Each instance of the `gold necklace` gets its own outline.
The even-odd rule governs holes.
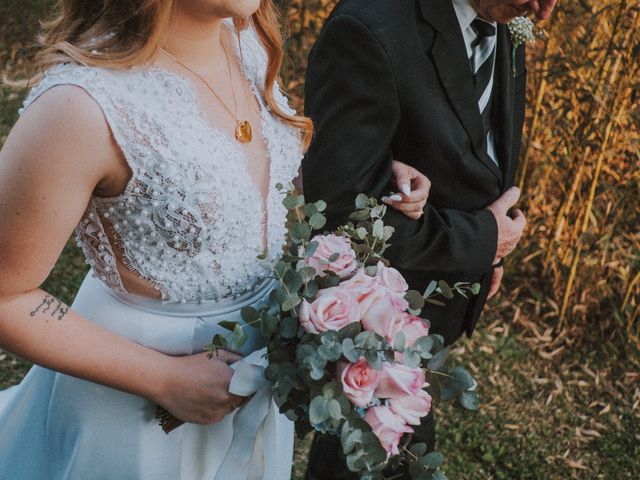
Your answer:
[[[160,50],[177,63],[200,79],[214,95],[220,103],[232,117],[236,121],[235,134],[235,138],[242,143],[248,143],[252,141],[253,136],[251,123],[247,120],[240,120],[238,117],[238,107],[236,93],[233,85],[233,81],[229,56],[224,45],[222,46],[226,59],[228,68],[230,83],[233,95],[235,113],[228,107],[221,97],[203,76],[182,62],[173,55],[160,47]]]

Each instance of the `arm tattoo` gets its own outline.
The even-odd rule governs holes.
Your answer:
[[[69,307],[53,297],[49,295],[45,295],[44,299],[42,301],[30,314],[32,317],[39,313],[43,314],[43,315],[49,311],[54,303],[56,304],[54,309],[50,311],[49,316],[54,318],[56,315],[58,320],[62,320],[69,310]]]

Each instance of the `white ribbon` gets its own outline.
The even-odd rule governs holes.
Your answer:
[[[236,412],[233,421],[233,439],[218,471],[214,480],[262,480],[264,476],[264,464],[263,449],[255,449],[256,437],[261,434],[269,438],[269,432],[261,432],[263,425],[275,423],[266,421],[270,418],[279,415],[272,396],[272,384],[265,377],[265,369],[268,363],[266,357],[266,348],[262,348],[230,366],[235,370],[230,384],[229,392],[235,395],[247,397],[251,396],[250,400],[240,409]]]

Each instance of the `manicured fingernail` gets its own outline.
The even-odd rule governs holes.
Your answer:
[[[401,186],[401,190],[406,196],[410,196],[411,194],[411,188],[409,184],[405,183],[404,182]]]
[[[389,203],[390,201],[391,200],[387,197],[385,196],[381,198],[381,201],[384,203]]]
[[[397,202],[402,201],[402,197],[398,194],[393,194],[388,197],[389,199],[390,200],[395,201]]]

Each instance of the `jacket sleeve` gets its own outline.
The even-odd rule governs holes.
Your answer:
[[[354,208],[355,197],[361,192],[380,198],[391,176],[392,142],[401,117],[397,86],[388,56],[378,39],[363,22],[353,16],[341,15],[328,20],[310,56],[305,88],[306,112],[314,121],[316,130],[314,140],[303,162],[303,179],[305,196],[311,201],[321,199],[327,202],[328,227],[332,228],[344,222]],[[415,222],[390,207],[384,221],[396,229],[387,257],[397,266],[406,270],[432,272],[486,272],[491,269],[497,246],[497,225],[492,213],[486,209],[470,213],[451,209],[436,209],[427,204],[423,218]]]

